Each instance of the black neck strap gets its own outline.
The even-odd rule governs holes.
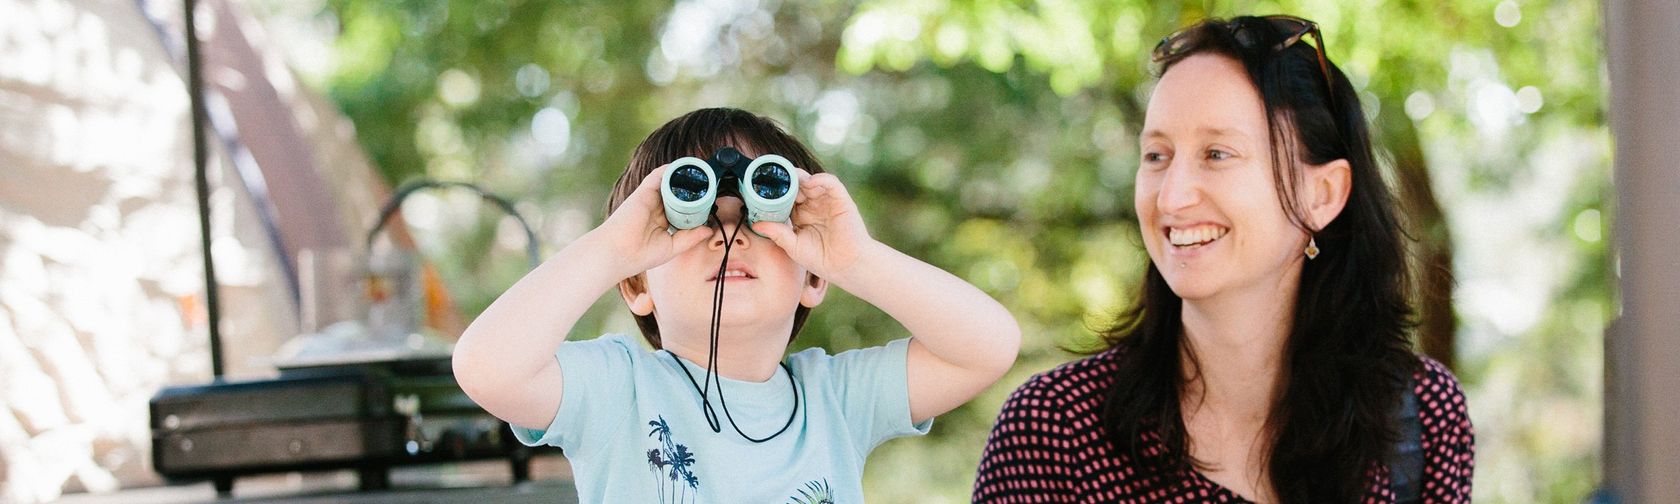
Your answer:
[[[706,371],[705,385],[701,385],[675,354],[671,353],[672,358],[683,371],[701,398],[703,416],[714,433],[721,433],[721,424],[708,398],[711,383],[717,378],[719,399],[725,416],[734,430],[745,439],[755,443],[762,443],[773,439],[787,431],[795,419],[799,409],[799,390],[791,368],[786,362],[779,363],[787,374],[794,401],[788,419],[780,429],[764,438],[755,438],[744,433],[733,419],[723,392],[723,385],[718,373],[719,332],[721,327],[721,306],[729,253],[735,238],[747,221],[744,210],[735,229],[725,236],[724,257],[720,262],[715,280],[708,360]],[[716,217],[714,205],[712,218],[722,233],[722,222]]]
[[[764,438],[755,438],[744,433],[732,418],[728,409],[723,393],[722,381],[718,382],[718,394],[725,413],[725,417],[737,433],[744,438],[755,443],[761,443],[766,442],[780,435],[790,428],[796,417],[800,402],[797,384],[793,376],[791,368],[786,362],[778,363],[787,374],[792,392],[794,401],[793,409],[784,425],[774,433]],[[707,399],[707,393],[687,368],[674,353],[667,352],[683,371],[695,389],[701,396],[703,413],[707,419],[710,428],[716,433],[721,433],[721,426],[711,405]]]

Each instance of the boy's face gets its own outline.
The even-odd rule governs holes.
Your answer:
[[[729,196],[716,199],[717,217],[723,226],[712,228],[712,236],[705,242],[676,256],[670,261],[644,273],[646,293],[625,292],[632,310],[637,315],[654,314],[658,320],[661,338],[667,347],[675,345],[705,345],[709,337],[715,285],[723,258],[725,241],[734,235],[723,278],[724,290],[721,306],[720,345],[732,341],[747,343],[787,343],[792,327],[795,308],[801,304],[812,307],[820,303],[826,291],[826,282],[811,276],[772,241],[753,232],[743,221],[744,203],[739,197]],[[743,154],[756,157],[759,153],[747,148],[740,148]]]

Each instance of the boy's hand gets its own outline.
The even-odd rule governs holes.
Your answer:
[[[753,230],[770,239],[781,248],[797,263],[816,275],[832,282],[843,283],[841,279],[873,241],[866,229],[856,204],[837,177],[826,173],[812,175],[801,169],[795,169],[800,185],[790,224],[777,222],[759,222],[752,225]]]
[[[664,165],[650,172],[640,184],[594,233],[601,233],[613,251],[623,259],[618,263],[624,265],[624,278],[643,272],[668,262],[677,255],[705,241],[713,232],[706,226],[677,231],[674,235],[668,232],[669,223],[664,213],[660,187],[663,173],[669,165]]]
[[[993,384],[1011,368],[1018,353],[1021,331],[1018,323],[1001,304],[959,278],[870,238],[854,201],[837,178],[828,174],[811,175],[799,170],[800,189],[790,223],[758,222],[752,227],[787,252],[797,264],[889,314],[912,334],[906,354],[906,381],[911,422],[919,423],[960,406]]]

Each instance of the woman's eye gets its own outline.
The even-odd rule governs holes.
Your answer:
[[[1147,152],[1142,155],[1143,162],[1151,164],[1163,162],[1167,159],[1164,154],[1155,152]]]
[[[1217,149],[1210,149],[1207,153],[1207,159],[1215,161],[1222,161],[1233,157],[1232,153]]]

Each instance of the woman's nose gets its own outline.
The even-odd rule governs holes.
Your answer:
[[[719,198],[715,201],[717,225],[713,227],[714,231],[708,245],[714,249],[722,249],[726,239],[733,236],[734,242],[730,247],[750,247],[750,238],[751,230],[745,230],[737,229],[738,226],[747,224],[743,221],[744,203],[739,197],[728,196]]]
[[[1157,208],[1167,213],[1192,207],[1200,203],[1201,189],[1201,184],[1195,172],[1195,167],[1187,163],[1177,162],[1168,167],[1160,177],[1156,201]]]

